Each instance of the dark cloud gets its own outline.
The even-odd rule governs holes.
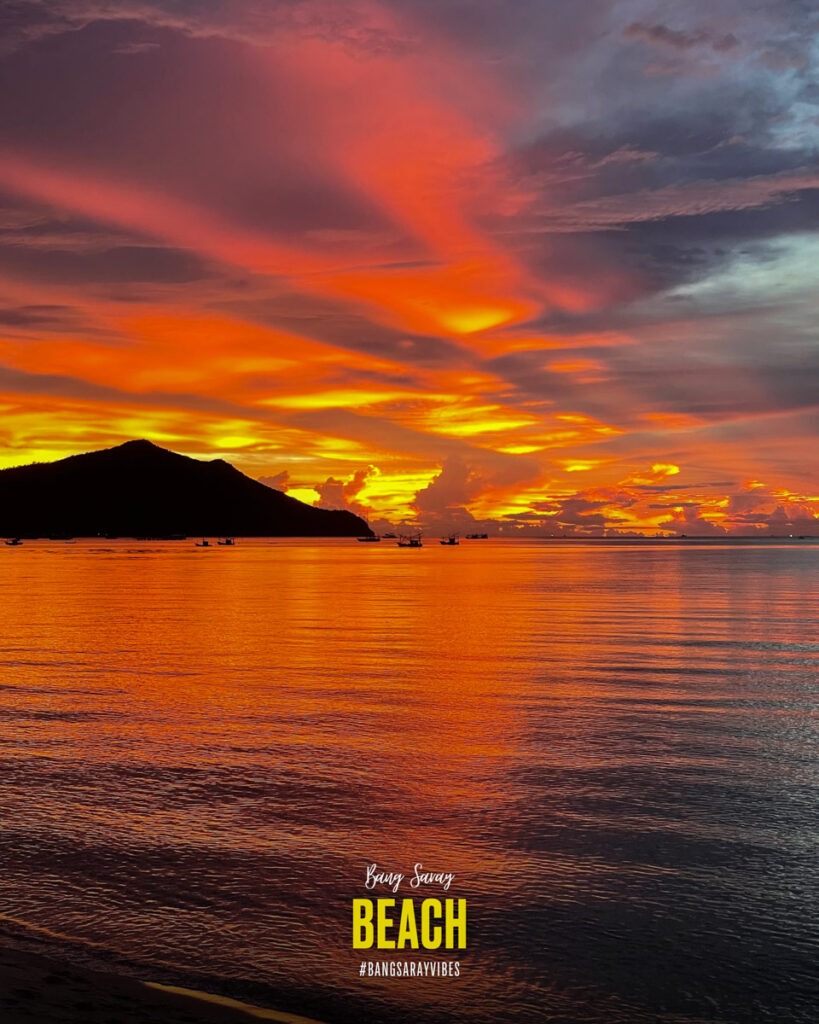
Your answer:
[[[0,308],[0,325],[12,328],[46,328],[50,331],[59,330],[77,330],[82,322],[76,310],[72,307],[55,304],[42,304]]]
[[[648,24],[639,21],[629,24],[623,33],[626,38],[640,40],[669,47],[679,50],[686,50],[704,45],[720,53],[727,52],[739,47],[739,41],[733,33],[719,35],[702,28],[691,31],[678,30],[661,23]]]
[[[728,481],[717,481],[691,482],[686,484],[686,489],[700,491],[716,489],[716,490],[729,489],[736,487],[736,481],[730,480]],[[681,485],[677,482],[673,484],[661,485],[631,484],[634,489],[647,494],[678,493]],[[671,506],[660,504],[649,506],[655,508],[665,508]]]
[[[0,244],[0,270],[15,276],[20,275],[32,280],[52,282],[70,285],[88,283],[116,284],[121,283],[182,283],[201,280],[210,276],[210,272],[200,259],[189,252],[149,246],[121,246],[101,251],[74,252],[50,248],[27,248]]]
[[[819,166],[813,146],[772,146],[766,134],[768,122],[786,108],[789,101],[752,97],[729,111],[723,104],[654,115],[645,112],[620,124],[578,126],[548,134],[509,153],[504,169],[527,199],[516,215],[496,227],[511,235],[534,272],[549,280],[575,277],[583,263],[590,267],[589,280],[598,293],[596,307],[604,309],[705,276],[734,258],[744,243],[819,227]],[[756,140],[736,134],[744,112],[753,112],[746,125]]]
[[[135,41],[122,44],[115,48],[113,52],[119,54],[130,54],[134,55],[149,52],[159,48],[161,44],[156,42],[141,42]]]
[[[348,510],[367,519],[371,511],[368,507],[357,500],[359,495],[366,485],[369,478],[378,475],[378,470],[375,466],[370,465],[355,471],[350,479],[344,480],[337,479],[331,476],[322,483],[315,484],[314,488],[319,495],[319,499],[314,503],[317,507],[330,510]]]
[[[696,289],[687,300],[678,302],[676,318],[666,303],[642,322],[638,312],[623,313],[630,343],[595,347],[573,346],[571,326],[565,325],[567,347],[561,352],[554,337],[550,348],[508,353],[489,362],[488,367],[512,389],[505,401],[526,403],[526,407],[547,416],[555,408],[567,409],[633,433],[651,430],[643,414],[677,414],[696,418],[701,428],[721,429],[725,441],[733,421],[753,422],[757,417],[814,412],[818,405],[819,358],[814,333],[815,314],[811,302],[748,310],[749,292],[739,292],[732,297],[727,284],[716,292],[715,301],[726,304],[730,312],[705,315],[705,298],[696,299]],[[593,376],[604,383],[595,387],[585,383],[585,373],[557,372],[549,367],[563,360],[574,361],[591,358],[598,367]],[[577,332],[616,327],[609,314],[596,319],[585,318],[574,325]],[[603,433],[594,442],[615,450],[629,439]],[[787,315],[789,328],[784,334],[777,325]],[[568,440],[578,429],[562,424]],[[739,306],[746,307],[741,315],[734,311]]]
[[[286,492],[291,485],[291,479],[289,471],[285,470],[271,476],[263,476],[258,478],[259,482],[273,489]]]
[[[709,520],[703,517],[698,506],[694,505],[687,505],[678,513],[674,514],[668,524],[669,528],[677,528],[680,533],[696,536],[725,536],[729,531],[722,525]]]
[[[219,39],[262,47],[282,32],[295,31],[304,36],[336,41],[358,55],[400,54],[413,45],[412,37],[384,25],[364,3],[339,5],[321,0],[268,0],[263,4],[249,0],[120,0],[115,4],[102,0],[20,0],[0,20],[0,40],[5,51],[13,51],[42,40],[101,24],[133,24],[143,34],[146,27],[161,30],[170,30],[195,39]]]
[[[135,391],[100,384],[63,374],[33,373],[0,364],[0,389],[6,393],[101,403],[101,407],[119,406],[175,410],[192,410],[226,417],[248,417],[248,409],[235,403],[205,395],[175,392]]]
[[[415,508],[421,513],[450,513],[471,503],[485,487],[486,483],[482,476],[456,456],[451,456],[445,460],[439,474],[424,488],[417,492],[414,501]]]
[[[302,95],[273,63],[263,74],[217,32],[211,37],[195,39],[168,28],[158,30],[161,46],[133,40],[136,23],[106,20],[103,12],[98,19],[65,35],[53,35],[0,61],[0,92],[15,96],[15,103],[0,106],[0,131],[5,143],[38,154],[46,141],[50,163],[80,170],[93,166],[98,176],[199,204],[238,227],[267,232],[285,241],[297,238],[309,248],[344,252],[353,239],[372,239],[376,248],[388,248],[394,229],[369,196],[326,168],[321,157],[322,142],[301,109]]]
[[[347,349],[390,360],[408,367],[441,366],[463,364],[468,358],[461,347],[445,339],[403,331],[375,322],[341,302],[287,291],[274,298],[236,300],[222,304],[225,311],[298,336],[308,337]]]
[[[666,359],[663,372],[635,363],[619,368],[618,378],[633,397],[636,406],[660,412],[687,414],[712,423],[736,418],[753,417],[802,408],[809,409],[817,407],[816,379],[799,367],[788,368],[770,364],[749,366],[742,373],[735,363],[710,364],[704,360],[695,361],[680,354],[676,360]]]
[[[724,181],[702,180],[656,189],[645,189],[583,201],[558,209],[548,209],[536,214],[538,226],[545,232],[584,232],[620,229],[629,225],[645,222],[664,222],[677,218],[702,218],[725,212],[752,210],[776,205],[807,192],[819,192],[819,169],[804,167],[795,172],[762,177],[744,177]]]
[[[606,517],[600,510],[606,506],[606,500],[591,500],[580,495],[571,497],[549,503],[535,504],[532,509],[546,513],[542,519],[542,524],[548,532],[556,532],[562,534],[578,534],[594,536],[603,535],[609,523]]]

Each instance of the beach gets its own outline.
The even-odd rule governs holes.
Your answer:
[[[175,989],[107,973],[82,969],[30,953],[7,948],[0,950],[0,1016],[5,1024],[201,1024],[243,1024],[258,1020],[275,1021],[281,1024],[317,1024],[309,1018],[257,1007],[191,990]]]

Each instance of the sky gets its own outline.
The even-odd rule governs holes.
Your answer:
[[[687,534],[819,535],[819,288],[819,10],[813,0],[582,0],[86,0],[8,0],[0,6],[0,467],[50,460],[143,437],[194,458],[225,458],[244,472],[313,505],[353,509],[376,526],[515,535]]]

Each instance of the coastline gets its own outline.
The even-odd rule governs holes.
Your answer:
[[[255,1021],[271,1021],[280,1024],[321,1024],[315,1019],[256,1006],[224,997],[189,989],[179,988],[74,966],[39,955],[0,945],[0,1018],[6,1024],[160,1024],[251,1024]]]

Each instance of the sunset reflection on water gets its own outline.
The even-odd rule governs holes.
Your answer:
[[[21,943],[43,935],[54,954],[339,1021],[588,1022],[808,1021],[816,1001],[815,824],[819,544],[599,544],[480,541],[406,551],[387,543],[240,540],[235,549],[194,549],[193,543],[33,542],[1,554],[0,722],[1,930]],[[365,979],[350,944],[350,907],[370,862],[410,873],[415,863],[457,875],[451,894],[469,902],[469,942],[458,979]]]

